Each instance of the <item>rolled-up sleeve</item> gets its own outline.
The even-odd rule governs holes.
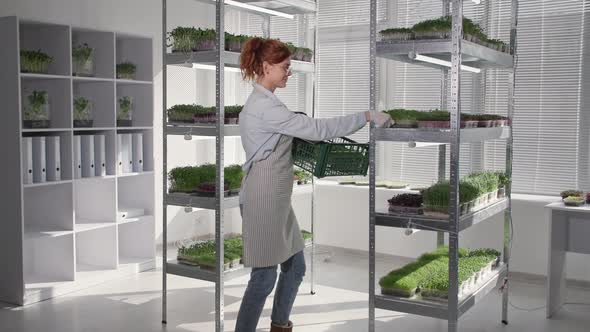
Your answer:
[[[350,115],[330,118],[317,119],[309,117],[303,114],[298,114],[290,111],[283,105],[276,103],[264,113],[265,130],[303,139],[318,141],[332,139],[339,137],[347,136],[363,128],[366,124],[366,118],[364,112],[361,112]]]

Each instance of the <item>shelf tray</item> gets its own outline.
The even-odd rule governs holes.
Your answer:
[[[166,266],[167,270],[167,274],[171,274],[190,278],[212,282],[216,282],[216,275],[215,271],[213,271],[202,269],[197,266],[193,266],[186,264],[182,264],[175,260],[168,260]],[[247,269],[242,266],[231,269],[224,272],[224,280],[226,281],[238,276],[241,276]]]
[[[376,308],[381,309],[418,315],[446,320],[448,317],[449,309],[447,303],[395,297],[393,296],[375,295],[375,304]],[[458,312],[460,317],[470,309],[480,302],[488,294],[502,284],[508,273],[507,265],[500,265],[494,272],[486,282],[482,284],[476,291],[466,297],[459,303]]]
[[[377,56],[380,57],[413,64],[438,68],[449,68],[442,66],[433,64],[426,62],[413,60],[409,57],[409,53],[411,52],[451,62],[451,55],[452,43],[450,39],[436,39],[434,40],[385,41],[377,42]],[[509,69],[513,68],[513,56],[510,54],[491,49],[487,47],[471,42],[464,40],[462,42],[462,64],[473,67],[484,69],[488,68]]]
[[[452,134],[450,129],[409,129],[387,128],[375,128],[375,140],[380,141],[409,142],[424,142],[435,143],[450,144],[452,140]],[[495,127],[491,128],[478,128],[460,129],[460,135],[461,143],[480,142],[497,139],[507,139],[510,135],[510,127]]]
[[[212,65],[216,65],[216,51],[201,51],[199,52],[194,52],[187,54],[181,52],[167,53],[166,58],[166,64],[169,65],[188,66],[193,63]],[[314,63],[291,60],[291,67],[293,72],[313,73],[316,69]],[[240,53],[225,51],[224,53],[225,65],[228,67],[239,68],[239,61]]]
[[[169,135],[183,135],[189,134],[193,136],[207,136],[211,137],[216,136],[216,128],[215,124],[179,124],[169,123],[166,128],[166,133]],[[224,125],[224,136],[240,136],[240,130],[238,125]]]
[[[166,204],[176,206],[199,208],[212,210],[216,210],[216,201],[215,197],[207,197],[197,196],[181,193],[170,193],[166,195]],[[239,206],[239,196],[232,196],[224,198],[224,208],[227,209],[235,208]]]
[[[385,212],[380,212],[376,211],[376,225],[378,226],[404,228],[408,228],[410,223],[411,224],[410,228],[416,229],[433,231],[437,230],[448,232],[449,230],[449,220],[429,217],[421,215],[412,216],[404,215],[392,214]],[[478,211],[462,216],[459,222],[459,231],[462,231],[474,225],[487,220],[496,215],[506,210],[509,204],[509,198],[504,198]]]
[[[262,8],[269,9],[293,15],[315,13],[316,9],[316,5],[315,1],[305,0],[236,0],[236,2],[244,3]],[[231,8],[265,16],[271,15],[254,10],[234,6],[231,6]],[[216,1],[208,0],[197,0],[197,1],[213,5]]]

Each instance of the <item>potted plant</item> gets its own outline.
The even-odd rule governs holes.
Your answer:
[[[179,104],[174,106],[167,110],[168,118],[168,122],[192,123],[194,123],[194,116],[196,112],[196,105]]]
[[[303,54],[301,58],[301,61],[307,62],[311,62],[313,57],[313,52],[311,49],[307,48],[303,48],[301,49],[303,53]]]
[[[196,41],[195,51],[207,51],[216,49],[216,31],[213,29],[198,29]]]
[[[224,250],[225,252],[231,260],[231,268],[238,268],[241,263],[241,259],[243,255],[243,242],[241,237],[232,237],[224,241]]]
[[[86,42],[82,45],[74,46],[72,50],[73,70],[73,76],[84,76],[89,77],[94,76],[94,49],[90,47]]]
[[[216,193],[216,183],[214,182],[203,182],[198,185],[198,186],[195,192],[197,195],[207,197],[215,197]],[[224,196],[228,196],[229,194],[229,187],[227,183],[225,183],[224,186]]]
[[[478,123],[477,127],[484,128],[488,128],[493,127],[493,116],[491,116],[488,114],[476,114],[472,116],[475,118],[473,119],[478,121]]]
[[[418,121],[423,113],[415,110],[397,109],[392,109],[394,110],[383,111],[391,116],[395,123],[395,127],[404,128],[414,128],[418,127]]]
[[[295,60],[294,57],[296,50],[297,52],[297,47],[293,44],[290,42],[286,42],[285,44],[289,50],[291,55],[291,57],[294,61]]]
[[[499,185],[498,194],[498,198],[501,199],[506,197],[506,191],[511,182],[511,180],[509,176],[504,172],[497,172],[498,179]]]
[[[234,106],[226,106],[225,109],[225,124],[238,124],[239,122],[239,115],[242,110],[243,106],[236,105]]]
[[[123,96],[118,99],[117,122],[117,127],[128,127],[132,126],[133,99],[129,96]]]
[[[416,24],[412,27],[412,31],[413,31],[416,39],[443,39],[450,38],[451,34],[451,25],[449,21],[445,16],[441,18],[433,19],[422,21]]]
[[[199,31],[193,27],[176,27],[173,31],[168,33],[167,39],[168,41],[172,40],[172,44],[166,45],[172,47],[172,52],[178,52],[189,53],[193,51],[196,47],[196,43],[199,33]]]
[[[307,182],[311,180],[311,174],[301,169],[296,168],[295,170],[294,168],[294,183],[295,181],[297,185],[303,185],[309,183]]]
[[[136,65],[130,62],[122,62],[122,63],[116,65],[117,77],[119,79],[134,80],[135,78],[136,69]]]
[[[423,214],[422,204],[423,202],[423,198],[421,194],[401,194],[395,196],[388,200],[389,206],[389,212],[397,214],[406,214],[419,215]]]
[[[582,206],[585,204],[586,200],[585,198],[576,196],[572,196],[565,198],[563,201],[566,206]]]
[[[392,40],[398,41],[402,40],[402,41],[415,39],[414,38],[414,33],[412,29],[406,28],[389,28],[391,29],[386,29],[379,32],[383,41]]]
[[[53,61],[52,57],[44,53],[40,50],[36,51],[24,50],[20,50],[20,64],[21,72],[26,73],[38,73],[47,74],[49,66]]]
[[[582,191],[574,190],[567,190],[560,193],[562,199],[564,199],[568,197],[584,197],[584,193]]]
[[[302,47],[296,47],[293,54],[292,55],[292,59],[295,60],[299,61],[310,62],[313,55],[313,51],[311,49]]]
[[[50,108],[49,97],[47,91],[34,90],[33,92],[26,97],[24,102],[23,127],[26,128],[50,128]]]
[[[450,128],[450,113],[446,111],[434,110],[436,111],[424,112],[420,116],[418,120],[418,127],[424,129],[424,128],[429,129],[433,128],[436,129],[443,129]]]
[[[238,195],[242,184],[242,180],[244,176],[244,173],[241,165],[232,165],[224,168],[225,182],[229,188],[230,195]]]
[[[242,48],[245,43],[250,37],[245,35],[237,35],[227,34],[226,32],[226,49],[232,52],[241,52]]]
[[[92,112],[92,102],[86,98],[81,96],[79,96],[74,98],[74,127],[93,127]]]
[[[464,128],[477,128],[479,124],[479,121],[477,115],[472,114],[462,113],[461,116],[461,127]]]
[[[308,246],[312,244],[313,240],[313,235],[311,232],[304,230],[302,230],[301,233],[302,233],[302,237],[304,241],[305,246]]]
[[[209,109],[200,105],[194,105],[193,108],[193,122],[196,123],[209,123]]]
[[[169,181],[170,185],[169,188],[169,192],[191,193],[196,189],[200,182],[202,172],[200,168],[187,166],[188,167],[177,167],[169,171],[168,176]]]

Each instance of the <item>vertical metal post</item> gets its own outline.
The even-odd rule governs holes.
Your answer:
[[[313,36],[314,50],[313,54],[314,60],[314,71],[311,75],[312,95],[312,118],[315,118],[315,110],[317,103],[317,90],[318,86],[317,81],[317,75],[319,60],[319,56],[318,52],[319,50],[318,27],[318,20],[319,4],[317,0],[315,5],[316,9],[314,15],[314,29]],[[310,294],[315,296],[315,231],[315,178],[312,176],[311,212],[311,231],[312,235],[311,258],[310,267],[311,277],[310,284]],[[304,25],[307,32],[309,23],[308,15],[305,15],[307,24]]]
[[[167,32],[167,0],[162,0],[162,84],[162,134],[163,149],[162,190],[163,194],[162,211],[162,224],[163,228],[162,241],[162,324],[167,324],[167,204],[166,202],[167,188],[167,119],[165,110],[167,109],[167,67],[166,62],[167,44],[166,40]]]
[[[224,206],[224,49],[225,36],[224,21],[224,0],[217,0],[216,7],[216,29],[217,33],[216,40],[216,107],[217,111],[216,132],[216,200],[215,223],[216,257],[216,280],[215,288],[216,332],[224,332],[224,213],[225,215]]]
[[[518,14],[518,0],[512,0],[511,16],[510,50],[514,60],[513,67],[509,74],[509,80],[508,85],[509,89],[508,98],[508,108],[509,128],[510,134],[506,144],[506,171],[507,175],[511,180],[512,176],[513,140],[513,124],[512,126],[514,111],[515,75],[518,62],[517,51],[517,36]],[[512,230],[511,226],[512,220],[512,211],[511,190],[512,184],[510,183],[506,189],[506,194],[508,198],[508,207],[505,212],[504,229],[504,248],[503,261],[507,268],[509,268],[510,253],[512,236]],[[509,296],[508,292],[509,286],[508,280],[505,280],[505,285],[503,289],[502,300],[502,323],[508,325],[508,314]]]
[[[375,243],[376,239],[375,228],[375,178],[376,174],[375,159],[376,145],[374,129],[374,122],[371,120],[370,127],[369,163],[370,167],[369,213],[370,217],[369,228],[369,328],[369,332],[375,332],[375,263]],[[376,39],[377,17],[377,0],[371,0],[370,5],[370,56],[369,79],[370,83],[369,110],[372,115],[376,110]]]
[[[461,105],[460,100],[461,56],[461,49],[463,29],[463,0],[452,0],[452,23],[451,92],[451,156],[450,179],[449,235],[449,287],[448,310],[448,332],[456,332],[458,328],[458,294],[459,286],[458,277],[459,221],[460,212],[459,203],[459,179],[460,135],[460,119]]]
[[[263,37],[266,38],[270,38],[270,31],[271,21],[270,23],[271,17],[268,15],[264,16],[263,15],[262,26]]]
[[[441,91],[440,110],[448,110],[448,95],[449,91],[448,89],[449,75],[449,70],[445,68],[441,70]],[[446,145],[439,145],[438,150],[439,155],[438,158],[438,181],[443,181],[446,177]],[[450,0],[442,0],[442,8],[443,16],[447,16],[450,15]],[[442,247],[445,243],[445,236],[444,232],[437,232],[437,247]]]

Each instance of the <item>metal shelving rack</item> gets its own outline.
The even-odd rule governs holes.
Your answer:
[[[224,138],[230,136],[239,136],[239,125],[224,125],[224,67],[239,67],[239,53],[225,51],[224,26],[225,0],[195,0],[215,7],[217,37],[216,42],[216,51],[194,52],[189,55],[168,53],[166,44],[167,26],[167,0],[162,0],[162,28],[163,42],[162,46],[163,68],[163,110],[167,109],[167,65],[191,67],[193,63],[209,65],[215,65],[216,75],[216,100],[217,118],[215,124],[186,124],[180,125],[167,122],[166,111],[162,112],[163,134],[163,274],[162,323],[167,324],[167,275],[170,274],[207,281],[215,283],[215,308],[216,332],[224,332],[224,281],[240,274],[240,269],[224,270],[224,210],[239,207],[239,197],[224,197],[223,189],[224,177]],[[168,193],[167,172],[167,135],[181,135],[188,141],[194,136],[203,136],[216,137],[216,195],[212,198],[192,196],[187,194]],[[173,259],[169,260],[167,256],[167,205],[215,210],[216,271],[204,270],[194,266],[184,265]],[[233,3],[251,5],[292,15],[303,15],[317,13],[317,1],[305,0],[240,0]],[[292,71],[311,75],[312,107],[312,117],[315,116],[315,88],[315,63],[317,63],[317,15],[314,30],[314,61],[310,63],[292,60]],[[270,37],[270,18],[272,14],[260,12],[252,9],[238,7],[234,4],[233,8],[260,15],[264,18],[263,23],[264,37]],[[311,273],[311,293],[314,294],[313,267],[314,246],[312,238],[311,248],[312,252]],[[313,187],[311,188],[312,200],[311,231],[313,232]]]
[[[429,63],[415,61],[409,52],[418,53],[450,62],[451,91],[450,96],[451,129],[437,130],[399,129],[382,129],[371,126],[370,139],[370,208],[369,247],[370,262],[369,283],[369,332],[375,332],[375,308],[382,309],[448,320],[448,331],[457,332],[458,319],[466,312],[499,285],[503,285],[502,322],[507,325],[508,291],[508,274],[511,234],[511,188],[506,189],[507,198],[474,213],[460,217],[459,194],[459,169],[460,143],[471,142],[481,142],[494,139],[506,139],[506,173],[512,176],[512,122],[505,128],[460,129],[461,104],[460,99],[461,66],[462,61],[483,71],[488,68],[503,69],[509,71],[508,117],[512,119],[514,104],[514,73],[516,65],[516,35],[518,0],[512,0],[510,43],[510,54],[502,53],[462,39],[463,0],[443,0],[443,15],[452,15],[452,38],[447,40],[424,40],[393,42],[377,42],[377,0],[371,0],[370,37],[370,111],[376,111],[376,57],[434,67]],[[375,209],[375,146],[378,141],[415,142],[430,142],[439,143],[439,179],[445,179],[445,166],[446,144],[451,145],[450,166],[450,206],[448,219],[408,216],[395,216]],[[438,231],[437,246],[444,245],[444,233],[449,233],[449,295],[447,304],[422,300],[416,300],[376,294],[375,261],[375,244],[376,226],[420,229]],[[458,262],[459,232],[475,224],[485,221],[504,211],[504,243],[502,263],[491,277],[477,290],[463,299],[459,299]],[[447,109],[447,83],[449,73],[447,67],[434,66],[442,70],[441,108]]]

